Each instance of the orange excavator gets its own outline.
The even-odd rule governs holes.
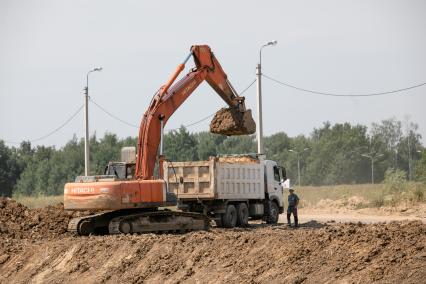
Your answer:
[[[68,230],[83,235],[88,235],[94,233],[112,234],[146,232],[175,231],[203,230],[209,228],[209,219],[203,214],[167,210],[168,206],[176,206],[177,199],[174,193],[168,191],[168,185],[163,178],[163,129],[168,120],[172,115],[205,79],[226,103],[230,108],[218,112],[214,118],[215,124],[209,131],[226,135],[238,135],[251,134],[255,132],[255,125],[250,110],[246,110],[244,97],[239,96],[228,80],[228,78],[208,45],[194,45],[184,62],[178,65],[177,69],[168,81],[154,96],[142,119],[139,133],[136,159],[135,163],[108,164],[104,175],[92,176],[80,176],[76,178],[75,182],[66,184],[64,190],[64,206],[66,210],[75,210],[80,211],[89,210],[100,211],[101,213],[71,219],[68,226]],[[191,69],[189,73],[175,83],[176,79],[183,70],[190,57],[194,58],[196,67]],[[158,178],[154,177],[154,170],[158,161]],[[160,207],[167,207],[161,211]]]

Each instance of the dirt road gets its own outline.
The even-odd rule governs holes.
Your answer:
[[[368,215],[362,214],[355,212],[335,214],[329,213],[316,213],[312,212],[310,213],[303,213],[299,214],[299,219],[302,224],[307,222],[314,221],[322,223],[356,223],[360,222],[364,224],[385,223],[393,222],[410,221],[420,221],[426,225],[426,218],[424,218],[413,216],[407,216],[389,215],[385,216],[381,215]],[[279,219],[279,223],[287,223],[286,214],[281,214]]]
[[[66,224],[71,216],[58,206],[32,210],[9,200],[0,200],[0,283],[157,283],[161,282],[172,283],[247,283],[324,283],[328,282],[355,283],[375,282],[388,283],[421,283],[426,277],[426,225],[419,221],[382,224],[323,224],[311,221],[296,230],[283,225],[273,226],[254,224],[247,228],[235,229],[221,229],[183,234],[159,234],[76,237],[65,232]]]

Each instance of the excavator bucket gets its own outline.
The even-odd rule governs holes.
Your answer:
[[[220,134],[228,136],[241,135],[247,135],[255,133],[256,129],[256,125],[251,114],[251,110],[247,110],[243,112],[235,108],[221,108],[215,115],[212,120],[210,124],[210,133]]]

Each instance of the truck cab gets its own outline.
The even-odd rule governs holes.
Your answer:
[[[276,202],[279,208],[279,212],[282,213],[284,208],[284,199],[283,201],[284,190],[282,185],[286,178],[286,173],[285,168],[281,167],[274,161],[268,160],[264,160],[265,171],[264,172],[265,176],[264,181],[265,179],[265,199]]]

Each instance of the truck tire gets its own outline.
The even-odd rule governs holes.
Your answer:
[[[230,204],[228,206],[227,204],[226,210],[224,214],[222,214],[222,226],[226,228],[232,228],[236,226],[237,220],[237,211],[234,205]]]
[[[266,223],[271,224],[276,224],[278,223],[279,213],[279,208],[277,204],[273,201],[271,201],[269,205],[269,207],[266,218]]]
[[[247,207],[246,203],[239,203],[237,207],[237,225],[241,227],[244,227],[248,225],[249,213],[248,207]]]

